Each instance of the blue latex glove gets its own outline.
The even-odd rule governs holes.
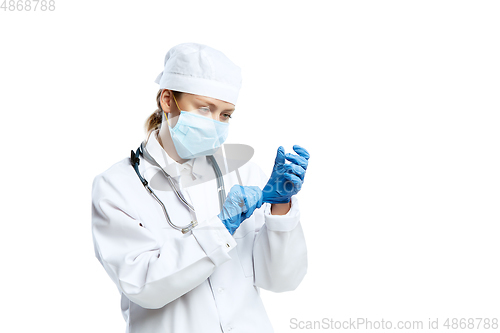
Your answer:
[[[221,220],[232,236],[236,230],[244,220],[251,216],[256,208],[260,208],[263,202],[262,199],[262,190],[256,186],[246,186],[234,185],[229,192],[225,201],[221,212],[217,215]]]
[[[286,155],[284,149],[281,145],[278,149],[272,173],[268,182],[263,190],[263,202],[273,203],[271,204],[288,203],[290,200],[291,196],[297,194],[301,189],[310,156],[306,149],[294,144],[293,149],[298,155],[287,153]],[[288,160],[293,163],[285,164],[285,160]]]

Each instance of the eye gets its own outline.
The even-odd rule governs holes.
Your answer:
[[[223,114],[220,116],[222,116],[224,120],[230,120],[228,119],[232,118],[231,114]]]
[[[198,110],[202,113],[208,113],[210,112],[210,108],[208,107],[200,107]]]

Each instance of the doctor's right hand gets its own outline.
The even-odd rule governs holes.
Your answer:
[[[244,220],[251,216],[256,208],[260,208],[263,202],[263,194],[261,189],[256,186],[246,186],[234,185],[231,189],[223,205],[222,211],[217,215],[230,233],[232,235]]]

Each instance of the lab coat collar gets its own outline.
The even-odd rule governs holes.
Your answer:
[[[204,170],[210,166],[205,156],[202,156],[191,159],[182,164],[177,162],[170,157],[159,143],[157,136],[159,129],[151,132],[146,144],[146,148],[150,154],[165,171],[168,174],[174,178],[179,179],[182,170],[186,169],[191,172],[193,180],[202,176]]]

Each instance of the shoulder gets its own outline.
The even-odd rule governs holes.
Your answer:
[[[124,198],[124,197],[142,187],[142,185],[133,167],[130,162],[130,158],[125,158],[117,162],[101,173],[95,176],[92,185],[92,196],[94,200],[112,196],[115,198],[120,197]]]
[[[112,165],[104,171],[94,177],[94,182],[98,181],[102,181],[104,179],[111,181],[119,181],[124,179],[130,177],[131,174],[136,174],[130,162],[130,158],[125,158]]]
[[[134,219],[138,219],[141,207],[141,194],[146,192],[143,187],[132,166],[129,158],[124,158],[111,166],[107,169],[94,177],[91,195],[93,223],[101,223],[105,221],[108,223],[122,214],[124,214]]]

